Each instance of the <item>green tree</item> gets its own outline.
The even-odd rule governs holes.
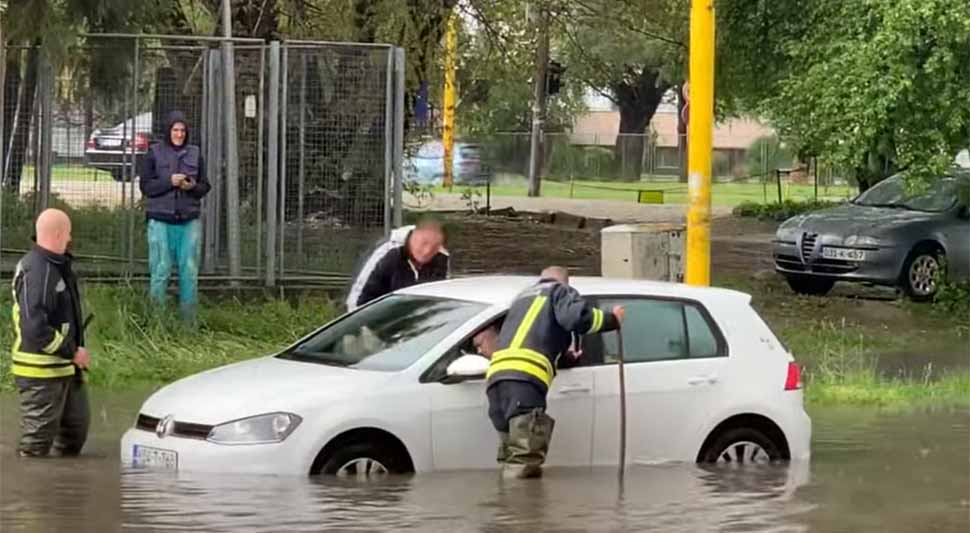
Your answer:
[[[970,5],[964,0],[955,3],[942,0],[873,0],[863,1],[817,0],[807,3],[794,0],[723,0],[718,4],[722,80],[735,88],[726,98],[740,108],[758,110],[770,119],[800,155],[820,155],[841,166],[853,169],[862,190],[898,170],[904,170],[916,185],[939,175],[950,165],[959,149],[970,144]]]

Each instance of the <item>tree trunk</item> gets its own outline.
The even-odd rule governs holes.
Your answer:
[[[617,176],[627,179],[637,180],[641,179],[646,133],[646,129],[670,85],[661,79],[659,71],[645,67],[637,72],[627,72],[636,76],[636,82],[632,84],[626,81],[615,82],[611,88],[620,112],[620,124],[615,149]]]
[[[39,61],[39,46],[35,45],[30,48],[27,53],[27,59],[26,70],[18,101],[16,125],[13,134],[12,148],[9,155],[8,190],[19,191],[24,166],[26,159],[29,134],[33,120]]]

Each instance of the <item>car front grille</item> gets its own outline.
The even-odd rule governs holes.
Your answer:
[[[175,421],[173,425],[172,431],[169,436],[204,440],[207,438],[213,427],[214,426],[185,422]],[[143,414],[139,414],[135,427],[137,429],[154,433],[158,424],[161,419]]]
[[[806,263],[810,262],[814,250],[818,235],[813,233],[804,233],[800,249],[802,257],[802,260]]]
[[[780,268],[791,271],[804,271],[806,268],[805,264],[797,257],[790,255],[777,255],[775,258],[776,265]]]

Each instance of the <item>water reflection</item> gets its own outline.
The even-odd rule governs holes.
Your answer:
[[[457,472],[390,478],[378,484],[362,485],[352,481],[295,477],[177,474],[118,469],[118,442],[144,394],[100,396],[92,399],[96,419],[85,455],[78,459],[18,460],[13,453],[17,432],[16,402],[11,396],[0,397],[0,531],[95,531],[442,531],[666,531],[875,531],[886,532],[949,531],[965,533],[970,529],[970,413],[965,409],[890,413],[867,409],[822,410],[811,413],[815,424],[812,462],[757,468],[700,468],[694,465],[639,466],[628,469],[621,484],[614,469],[548,469],[543,480],[502,481],[494,471]]]
[[[807,506],[793,501],[796,488],[808,481],[809,464],[741,470],[725,468],[700,469],[689,465],[636,467],[626,473],[622,485],[613,469],[550,469],[543,480],[502,480],[492,471],[459,472],[391,478],[375,486],[327,479],[302,479],[175,475],[129,471],[122,474],[122,506],[126,525],[133,528],[221,531],[309,531],[330,530],[393,531],[416,529],[424,531],[585,531],[626,530],[687,531],[711,530],[734,531],[768,531],[791,515],[807,510]],[[789,531],[803,530],[796,524],[790,524]]]

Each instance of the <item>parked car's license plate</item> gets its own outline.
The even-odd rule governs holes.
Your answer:
[[[133,464],[137,467],[153,468],[171,470],[178,470],[178,454],[174,451],[138,445],[133,445]]]
[[[862,250],[842,248],[838,248],[824,247],[822,251],[822,257],[826,259],[844,260],[857,262],[864,261],[866,257],[866,251]]]
[[[99,144],[105,147],[120,147],[122,143],[121,139],[112,139],[102,139]]]

